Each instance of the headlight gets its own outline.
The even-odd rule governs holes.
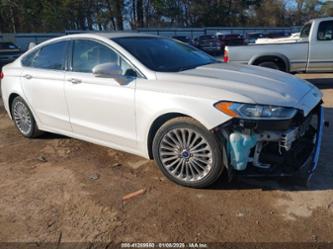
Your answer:
[[[220,102],[214,105],[217,109],[230,116],[235,117],[246,119],[275,119],[280,120],[293,118],[297,112],[297,110],[293,108],[281,107],[277,106],[261,105],[251,104],[247,104],[228,102]]]

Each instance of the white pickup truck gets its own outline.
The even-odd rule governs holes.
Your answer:
[[[326,17],[312,20],[306,23],[301,30],[299,38],[292,42],[289,41],[285,43],[281,42],[277,43],[261,44],[256,44],[245,46],[241,46],[225,47],[224,61],[236,63],[254,65],[272,68],[287,72],[295,73],[298,72],[333,72],[333,17]]]

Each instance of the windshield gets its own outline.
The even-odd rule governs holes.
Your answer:
[[[312,24],[313,23],[307,23],[309,24],[305,24],[302,28],[300,34],[300,38],[308,38],[309,36]]]
[[[216,59],[201,51],[193,47],[171,39],[155,37],[125,37],[121,38],[113,38],[112,40],[119,44],[128,51],[149,69],[160,72],[178,72],[198,67],[206,64],[219,63]]]

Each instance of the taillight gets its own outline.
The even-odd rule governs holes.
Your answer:
[[[4,75],[2,71],[0,71],[0,79],[1,81],[4,77]]]
[[[224,62],[227,63],[229,62],[229,52],[227,47],[225,47],[224,52]]]

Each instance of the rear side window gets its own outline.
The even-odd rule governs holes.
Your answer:
[[[66,51],[67,47],[67,41],[60,41],[62,42],[58,42],[47,45],[33,52],[28,55],[21,61],[24,66],[43,69],[62,70],[66,69],[65,68]]]
[[[333,21],[322,21],[319,25],[318,31],[317,38],[319,41],[326,41],[333,40]]]
[[[30,53],[23,58],[21,62],[22,62],[22,65],[27,67],[31,67],[33,61],[36,56],[36,54],[40,51],[38,50],[35,51]]]

